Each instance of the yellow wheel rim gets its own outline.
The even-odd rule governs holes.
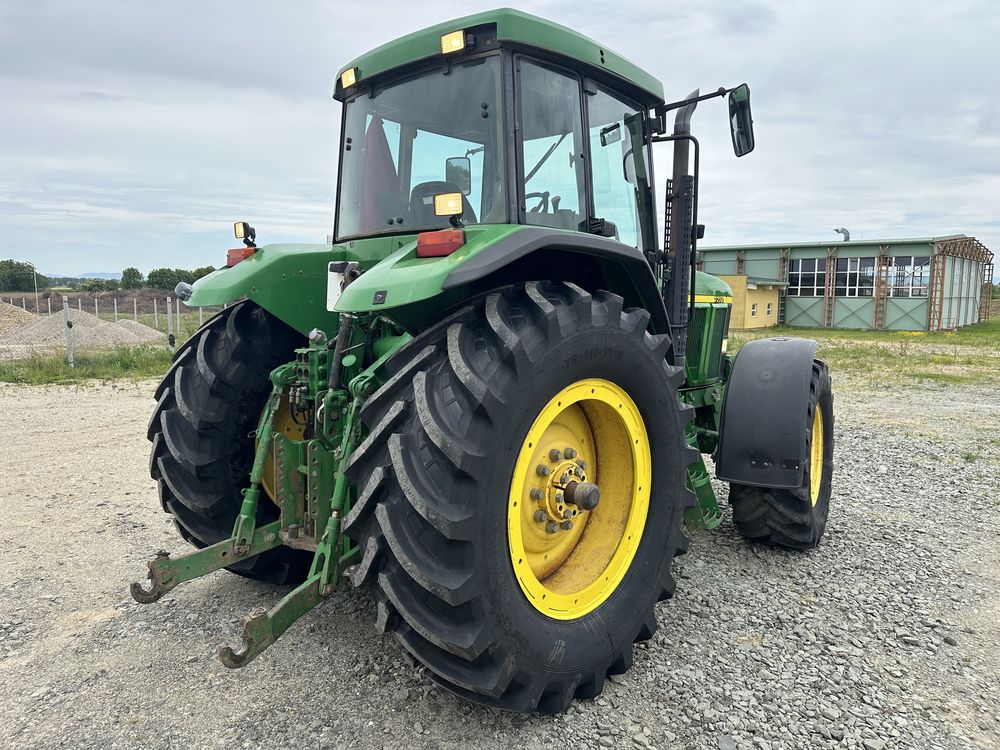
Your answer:
[[[282,433],[290,440],[299,441],[304,439],[304,425],[295,422],[292,418],[291,410],[288,406],[287,396],[283,396],[275,416],[274,428],[275,434]],[[277,505],[277,496],[275,480],[275,469],[272,444],[269,448],[262,478],[261,485],[268,497]]]
[[[811,439],[810,472],[810,496],[813,507],[817,504],[821,489],[823,465],[824,445],[823,422],[821,410],[817,403],[814,412]]]
[[[646,428],[637,406],[623,389],[608,380],[584,378],[561,390],[542,408],[523,441],[514,470],[508,505],[508,538],[511,561],[519,586],[534,608],[554,619],[571,620],[589,613],[606,601],[625,577],[640,543],[648,512],[651,477],[651,455]],[[601,496],[595,508],[587,510],[582,487],[596,485]]]

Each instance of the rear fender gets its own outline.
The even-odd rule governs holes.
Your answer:
[[[442,313],[477,295],[503,285],[532,280],[571,281],[590,291],[604,289],[620,294],[628,306],[642,307],[650,311],[652,332],[667,332],[669,328],[660,292],[650,267],[639,250],[610,239],[571,231],[516,225],[483,225],[466,228],[466,244],[450,255],[438,258],[417,258],[415,241],[410,243],[363,274],[345,290],[336,307],[337,312],[383,312],[412,332],[420,330],[441,317]]]
[[[817,342],[809,339],[777,337],[749,342],[741,348],[734,362],[725,393],[716,463],[716,474],[719,479],[740,484],[789,489],[801,486],[808,461],[806,436],[811,377]]]
[[[326,298],[328,262],[345,259],[345,252],[343,248],[320,245],[275,244],[261,247],[251,256],[232,267],[222,268],[194,282],[191,297],[184,302],[190,307],[223,305],[246,297],[304,335],[317,326],[328,333],[337,329],[337,314],[327,311]]]

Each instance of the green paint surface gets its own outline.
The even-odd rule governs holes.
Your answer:
[[[365,273],[346,289],[337,304],[337,312],[359,312],[389,309],[427,300],[440,294],[445,280],[452,271],[496,242],[526,228],[519,225],[479,225],[465,228],[466,244],[448,256],[431,258],[419,258],[416,254],[417,242],[412,239]],[[384,292],[384,302],[376,304],[376,295]]]
[[[447,33],[495,23],[500,43],[511,43],[529,46],[568,57],[607,71],[639,88],[649,96],[649,106],[664,102],[663,83],[626,58],[610,50],[594,40],[566,27],[511,8],[502,8],[449,21],[407,35],[376,48],[356,58],[342,68],[338,75],[351,68],[356,68],[359,81],[420,60],[441,56],[440,37]]]

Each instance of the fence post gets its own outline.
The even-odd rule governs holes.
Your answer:
[[[134,321],[138,322],[137,321],[137,298],[134,297],[133,299],[134,317]]]
[[[171,312],[171,299],[168,295],[166,299],[167,331],[168,345],[172,353],[174,350],[174,340],[175,342]]]
[[[178,298],[176,298],[175,331],[177,336],[181,336],[181,300]]]
[[[82,311],[82,297],[78,298],[78,309],[81,313]]]
[[[203,307],[199,306],[198,311],[199,309],[199,327],[200,329],[203,325]]]
[[[159,322],[158,307],[158,303],[155,297],[153,301],[154,311],[154,326],[158,331]]]
[[[51,297],[49,297],[48,299],[47,297],[48,311],[48,315],[50,316],[52,315],[51,304]]]
[[[26,303],[25,298],[22,298],[22,308],[26,313]]]
[[[98,299],[95,295],[94,302],[95,317],[99,318],[98,301]]]
[[[113,296],[114,321],[117,323],[118,321],[117,298]]]
[[[63,296],[64,327],[67,345],[67,360],[70,367],[75,367],[74,359],[72,328],[72,323],[69,318],[69,305],[67,296]]]

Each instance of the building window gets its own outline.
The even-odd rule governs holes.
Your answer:
[[[862,258],[837,258],[834,292],[834,296],[845,297],[872,297],[874,287],[875,263],[875,257],[866,257]]]
[[[773,314],[772,313],[773,303],[768,302],[766,308],[766,316],[769,317]]]
[[[891,260],[887,284],[889,289],[889,296],[898,297],[926,297],[928,293],[928,287],[930,268],[930,256],[896,256]]]
[[[751,308],[751,317],[756,317],[757,315],[757,305],[756,303],[752,303]]]
[[[793,259],[789,261],[788,285],[787,292],[789,296],[823,296],[826,278],[826,258],[816,259]]]

